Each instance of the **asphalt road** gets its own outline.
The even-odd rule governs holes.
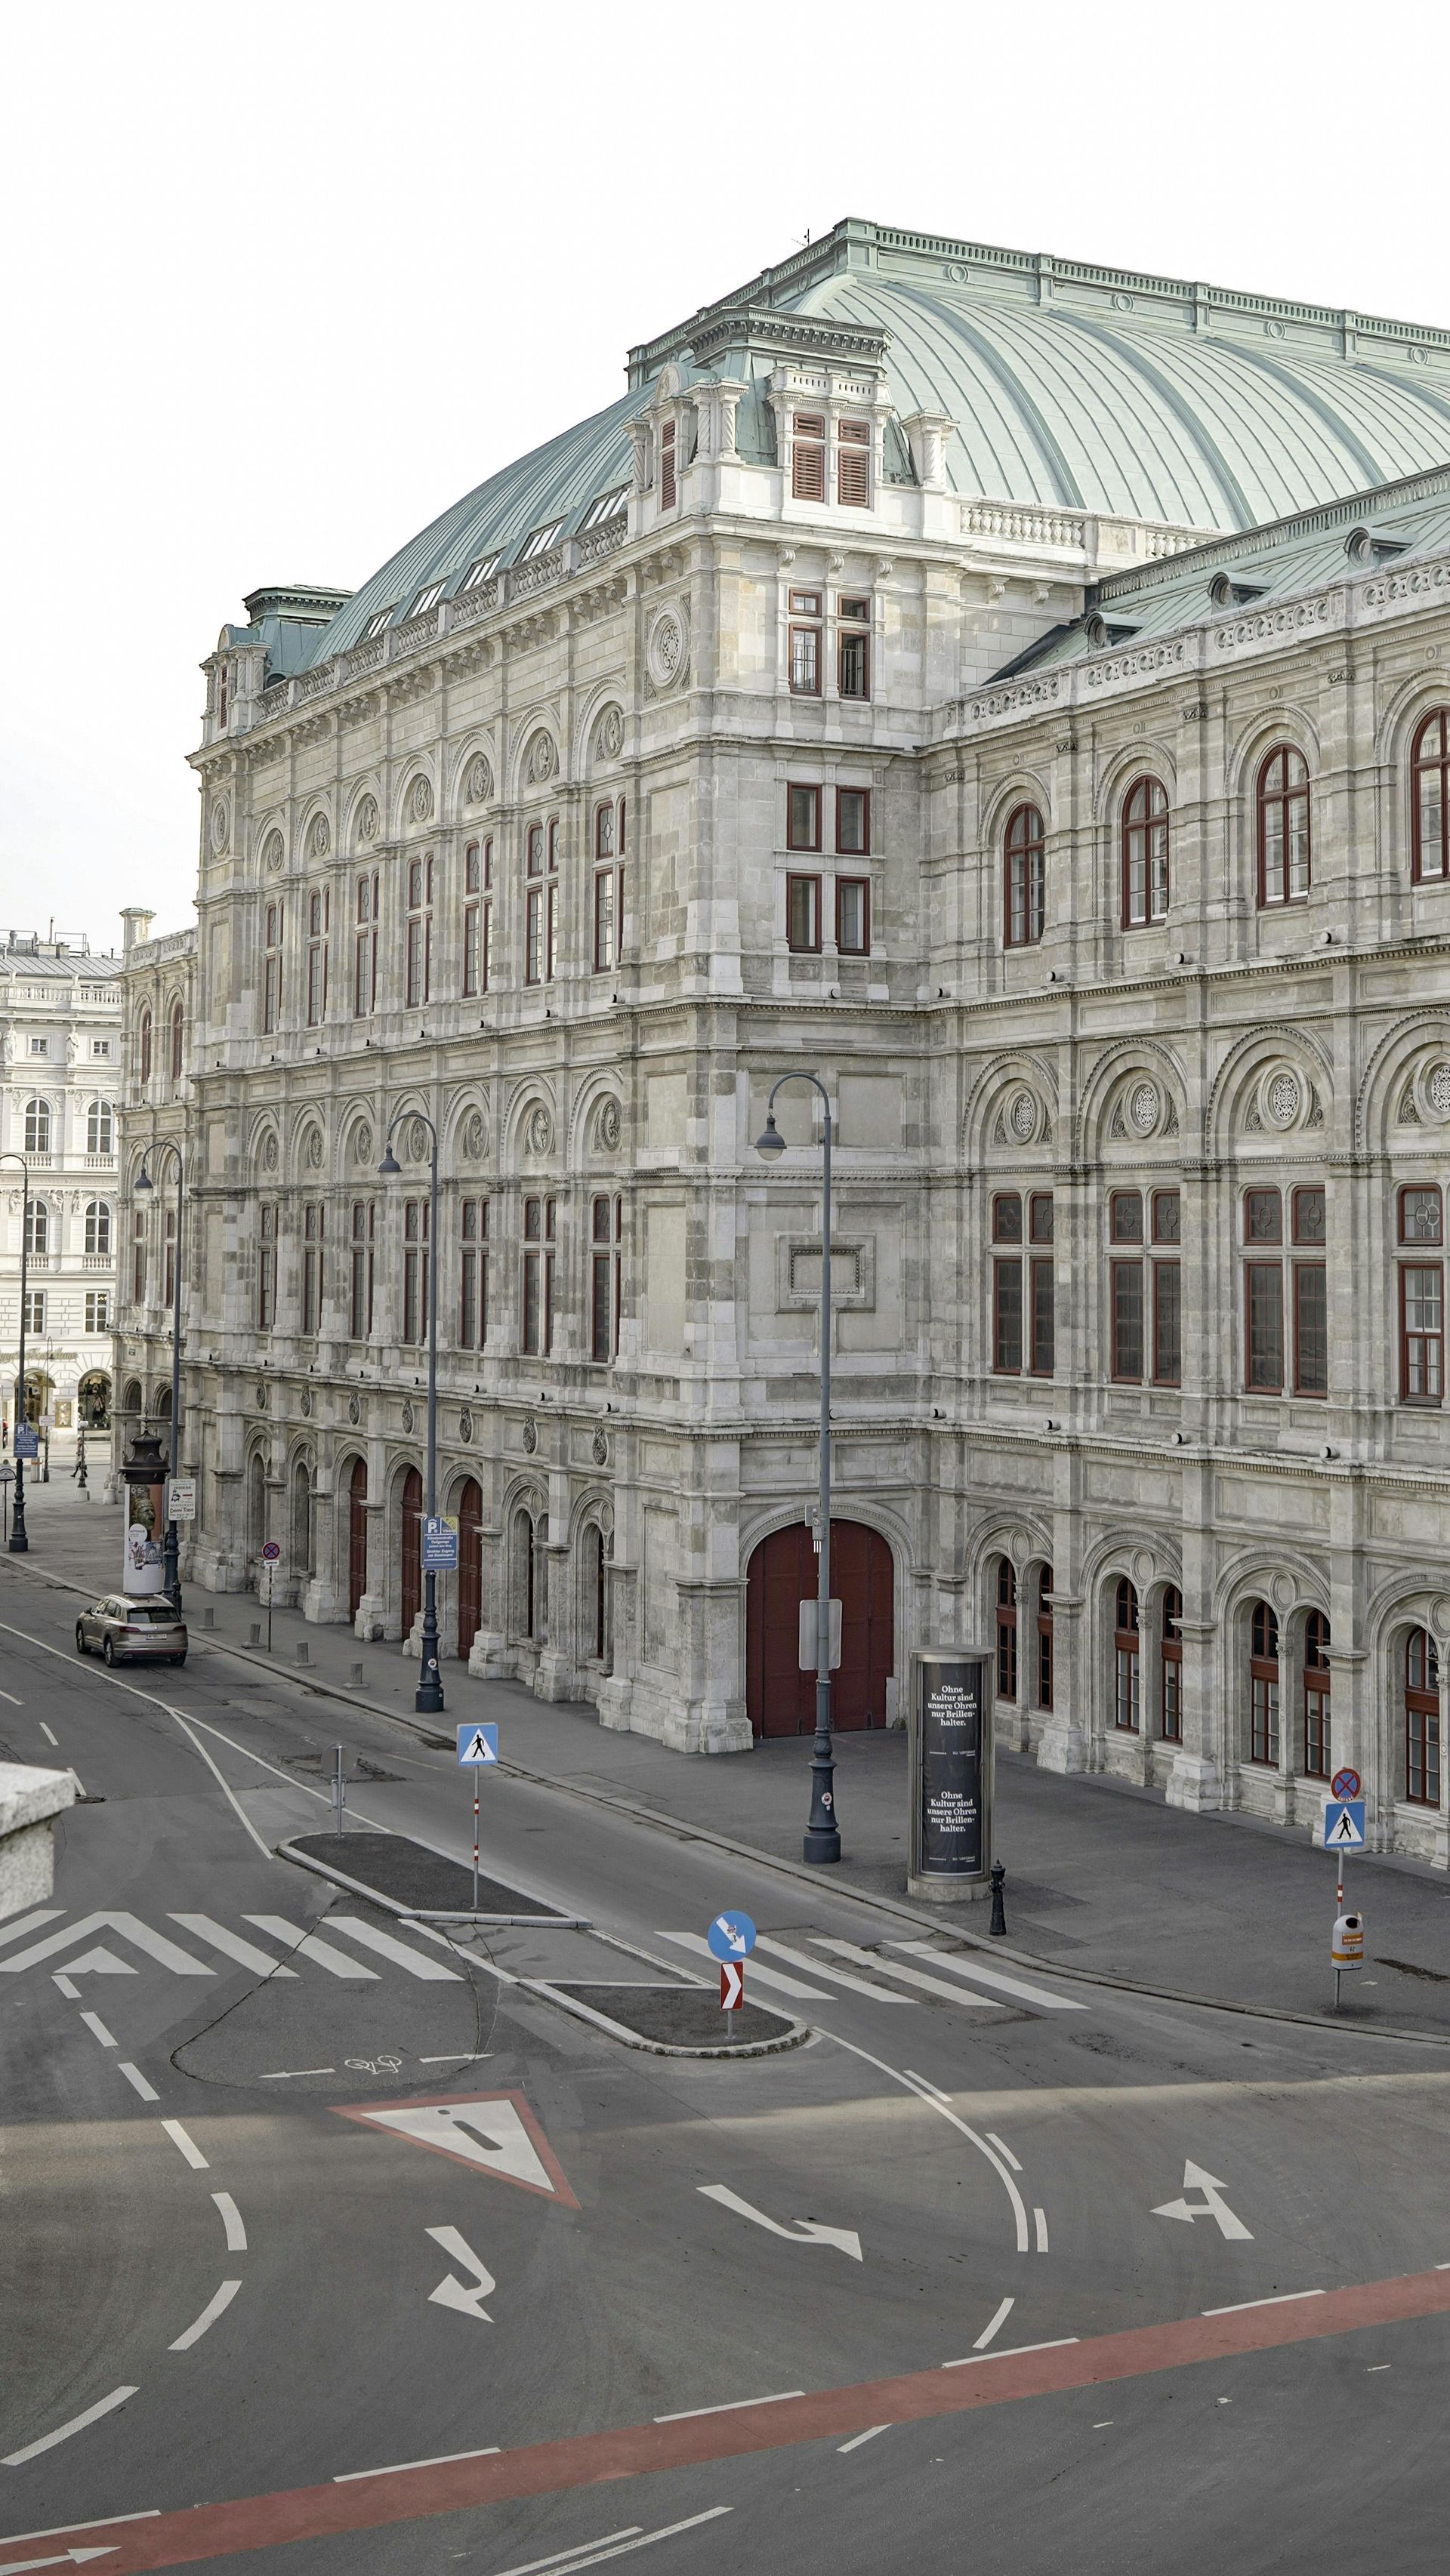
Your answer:
[[[226,2560],[242,2576],[408,2576],[468,2563],[487,2576],[647,2559],[664,2576],[858,2570],[1299,2571],[1357,2554],[1408,2571],[1443,2563],[1443,2379],[1450,2348],[1450,2225],[1445,2179],[1450,2050],[1239,2018],[1014,1968],[1026,1994],[983,1983],[980,1953],[952,1965],[897,1912],[504,1776],[485,1781],[484,1865],[613,1937],[519,1929],[470,1945],[427,1935],[273,1856],[284,1836],[325,1826],[333,1744],[349,1748],[349,1817],[467,1857],[472,1803],[451,1753],[196,1643],[185,1671],[107,1672],[74,1656],[72,1597],[0,1565],[0,1740],[11,1757],[73,1765],[90,1800],[65,1822],[52,1907],[0,1924],[3,2149],[0,2570],[95,2562],[103,2574]],[[693,1946],[727,1903],[762,1928],[747,1990],[807,2024],[807,2043],[769,2059],[697,2062],[631,2052],[513,1981],[520,1976],[658,1980],[657,1960],[712,1974]]]

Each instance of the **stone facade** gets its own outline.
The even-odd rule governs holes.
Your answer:
[[[440,1134],[440,1508],[462,1515],[466,1576],[443,1582],[444,1648],[692,1752],[752,1741],[751,1557],[809,1514],[814,1484],[820,1131],[804,1089],[782,1094],[780,1165],[754,1156],[771,1082],[796,1065],[822,1075],[836,1118],[835,1510],[888,1548],[893,1671],[926,1642],[1001,1642],[1000,1734],[1054,1767],[1119,1770],[1176,1800],[1310,1824],[1326,1789],[1306,1758],[1306,1694],[1331,1701],[1333,1761],[1362,1769],[1379,1842],[1446,1863],[1445,1804],[1406,1797],[1406,1652],[1450,1651],[1450,1479],[1439,1404],[1404,1400],[1399,1195],[1450,1178],[1450,886],[1409,881],[1410,745],[1450,688],[1450,542],[1417,537],[1413,581],[1344,548],[1355,512],[1186,554],[1193,531],[963,500],[946,482],[941,419],[907,416],[893,478],[883,352],[747,317],[748,366],[702,383],[664,364],[639,398],[628,508],[313,664],[276,657],[260,609],[209,658],[196,945],[132,959],[127,1152],[172,1120],[189,1160],[183,1463],[201,1476],[191,1579],[241,1589],[276,1534],[285,1586],[310,1617],[400,1639],[417,1624],[406,1559],[423,1455],[425,1110]],[[1281,907],[1259,902],[1260,783],[1278,746],[1305,762],[1313,874]],[[1172,882],[1159,919],[1124,928],[1125,799],[1144,776],[1163,787]],[[1213,614],[1206,585],[1268,542],[1319,548],[1318,571],[1269,612]],[[1324,1393],[1247,1387],[1248,1298],[1263,1334],[1274,1264]],[[800,497],[785,466],[805,405],[834,460],[842,423],[866,423],[864,501]],[[1022,808],[1042,816],[1041,936],[1004,942],[1005,835]],[[1175,1265],[1172,1370],[1124,1372],[1135,1260],[1151,1333],[1155,1267]],[[168,1009],[184,986],[186,1072],[137,1082],[139,1011]],[[146,1403],[170,1348],[151,1307],[125,1316],[117,1367]],[[1122,632],[1178,565],[1203,594],[1137,644]],[[734,422],[749,377],[768,388],[774,454],[742,456]],[[331,613],[324,593],[265,597],[292,630]],[[792,689],[800,630],[814,630],[820,693]],[[865,636],[870,695],[842,693],[851,637]],[[377,1177],[389,1133],[404,1176]]]

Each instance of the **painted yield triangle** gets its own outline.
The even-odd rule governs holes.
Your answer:
[[[420,2101],[331,2106],[339,2115],[405,2139],[569,2207],[579,2207],[537,2119],[520,2091],[435,2097]]]

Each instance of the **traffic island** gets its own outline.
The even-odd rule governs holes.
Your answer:
[[[278,1856],[311,1870],[401,1916],[444,1922],[474,1922],[493,1927],[510,1925],[575,1926],[583,1921],[538,1898],[480,1873],[476,1887],[472,1869],[402,1835],[383,1832],[351,1831],[296,1836],[278,1846]]]
[[[760,2057],[798,2046],[810,2035],[806,2027],[764,2006],[745,2004],[724,2013],[712,1989],[702,1985],[663,1986],[585,1982],[561,1983],[527,1978],[523,1982],[531,1993],[541,1994],[632,2047],[667,2056],[702,2057]]]

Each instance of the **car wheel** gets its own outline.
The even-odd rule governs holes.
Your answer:
[[[187,1659],[185,1652],[170,1659],[176,1668],[183,1667]]]
[[[104,1640],[102,1650],[103,1661],[108,1668],[113,1666],[115,1659],[113,1642],[109,1634]]]
[[[76,1626],[75,1635],[76,1648],[79,1653],[84,1654],[88,1651],[83,1626],[78,1622]]]

